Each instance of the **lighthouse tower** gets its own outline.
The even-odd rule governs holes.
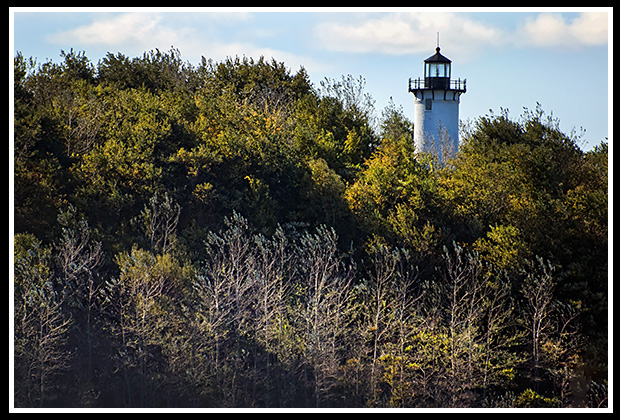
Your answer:
[[[451,80],[451,60],[441,54],[439,46],[437,46],[436,53],[424,61],[424,79],[409,79],[409,91],[415,96],[414,111],[414,144],[417,152],[429,152],[435,154],[442,163],[455,155],[458,149],[459,134],[459,106],[461,94],[466,93],[466,80]]]

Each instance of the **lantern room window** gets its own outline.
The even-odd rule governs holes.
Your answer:
[[[438,62],[426,62],[425,65],[425,77],[433,77],[450,78],[450,63]]]

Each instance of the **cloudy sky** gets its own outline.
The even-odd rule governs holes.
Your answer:
[[[468,91],[461,99],[460,118],[467,121],[506,107],[515,120],[525,108],[534,109],[538,101],[545,111],[559,118],[563,132],[585,129],[581,148],[588,150],[610,135],[611,76],[613,63],[611,54],[613,8],[557,9],[501,9],[331,8],[322,9],[248,8],[126,8],[117,9],[11,8],[10,13],[10,49],[43,62],[49,59],[60,61],[60,50],[83,51],[94,64],[109,52],[135,57],[156,48],[167,52],[171,47],[179,49],[183,60],[198,66],[203,56],[218,61],[230,56],[271,57],[283,62],[295,73],[303,65],[315,86],[324,78],[339,78],[344,75],[362,76],[366,81],[366,89],[374,97],[378,115],[391,98],[413,119],[413,96],[407,92],[408,79],[423,76],[423,60],[434,53],[439,31],[441,52],[452,60],[452,78],[466,78]]]

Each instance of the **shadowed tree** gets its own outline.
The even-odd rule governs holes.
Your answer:
[[[63,313],[63,292],[55,289],[51,249],[42,246],[37,239],[29,235],[17,235],[15,239],[14,318],[14,362],[15,405],[21,407],[46,407],[62,400],[63,389],[58,381],[59,375],[69,369],[73,354],[66,347],[68,333],[72,320]]]

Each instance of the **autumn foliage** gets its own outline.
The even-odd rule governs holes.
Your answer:
[[[182,61],[178,51],[152,51],[136,58],[109,54],[95,66],[82,53],[62,52],[62,63],[37,63],[18,54],[14,59],[13,216],[13,369],[15,406],[26,407],[602,407],[607,406],[608,158],[606,141],[586,153],[579,148],[579,135],[561,133],[557,121],[538,108],[513,119],[506,110],[481,117],[463,127],[460,151],[450,162],[438,164],[432,155],[415,153],[412,138],[413,126],[401,109],[391,104],[378,117],[361,78],[326,79],[315,87],[302,67],[295,73],[276,61],[236,58],[217,63],[203,59],[198,67]]]

